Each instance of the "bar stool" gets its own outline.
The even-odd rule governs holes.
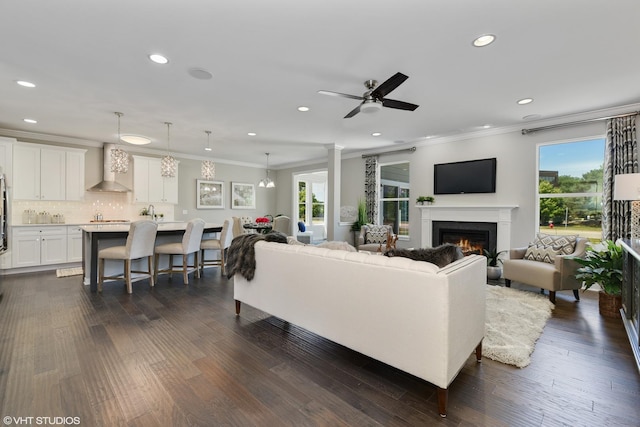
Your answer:
[[[225,249],[227,246],[227,238],[229,230],[229,220],[225,220],[220,235],[220,239],[206,239],[201,241],[200,246],[201,254],[200,267],[202,274],[204,271],[204,265],[221,265],[221,274],[225,275]],[[206,259],[205,254],[206,250],[213,251],[220,251],[220,258]]]
[[[155,247],[155,280],[157,281],[158,273],[166,273],[183,272],[184,285],[188,285],[188,274],[193,271],[197,272],[195,277],[200,278],[200,273],[198,261],[198,257],[200,250],[200,244],[205,224],[204,220],[198,218],[188,221],[186,229],[181,242],[161,244]],[[159,259],[160,255],[169,255],[169,266],[167,269],[159,270]],[[182,255],[182,267],[173,265],[173,255]],[[188,256],[193,253],[194,255],[194,265],[188,265]]]
[[[99,272],[98,291],[102,293],[102,288],[104,279],[125,279],[128,294],[132,294],[131,273],[135,273],[142,274],[149,277],[151,287],[154,287],[154,282],[152,260],[154,253],[154,248],[157,231],[157,223],[147,220],[142,220],[131,223],[129,231],[125,245],[106,248],[99,250],[98,255]],[[124,260],[124,271],[122,275],[114,276],[104,276],[105,260],[107,259]],[[131,261],[147,257],[148,271],[131,271]]]

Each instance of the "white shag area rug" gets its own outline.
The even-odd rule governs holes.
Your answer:
[[[74,267],[70,268],[56,269],[56,274],[58,278],[63,277],[65,277],[77,275],[82,275],[83,273],[83,268],[81,267]]]
[[[482,352],[484,356],[502,363],[513,365],[523,368],[530,364],[530,356],[533,352],[536,342],[541,334],[554,306],[545,295],[503,287],[487,285],[486,300],[486,317],[485,336],[483,341]]]

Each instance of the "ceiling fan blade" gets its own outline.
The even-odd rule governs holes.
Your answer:
[[[333,96],[337,96],[352,99],[361,100],[365,99],[361,96],[358,96],[347,94],[330,91],[323,90],[319,90],[318,93],[320,94]]]
[[[384,98],[388,94],[395,89],[409,77],[399,72],[398,72],[373,90],[371,94],[374,98],[379,99]]]
[[[389,99],[384,98],[382,101],[384,107],[393,108],[397,109],[413,111],[419,107],[419,105],[409,103],[401,101]]]
[[[350,118],[354,116],[360,112],[360,109],[361,105],[358,105],[358,106],[348,113],[344,118]]]

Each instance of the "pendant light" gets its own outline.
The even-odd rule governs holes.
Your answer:
[[[121,141],[120,124],[120,119],[123,114],[124,113],[118,112],[113,113],[117,116],[118,129],[117,136],[117,142],[115,148],[111,149],[111,164],[110,171],[116,173],[127,173],[129,164],[129,157],[127,152],[119,147],[120,139]]]
[[[175,158],[170,154],[170,126],[173,124],[169,122],[164,122],[167,126],[167,153],[161,160],[161,173],[162,177],[172,178],[176,176],[177,162]]]
[[[266,173],[266,177],[260,181],[258,185],[259,187],[268,188],[274,188],[275,186],[275,182],[271,179],[269,177],[269,153],[265,153],[267,158],[266,166],[267,164]]]
[[[210,160],[203,160],[201,167],[201,174],[203,179],[209,180],[215,178],[215,163]],[[211,151],[209,139],[210,137],[211,131],[207,130],[205,132],[207,135],[207,146],[206,151]]]

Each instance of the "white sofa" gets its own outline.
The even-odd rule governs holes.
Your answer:
[[[254,280],[248,281],[238,273],[234,277],[234,297],[236,301],[236,314],[239,315],[242,302],[359,352],[430,382],[438,387],[438,411],[446,417],[447,389],[475,349],[477,361],[481,360],[481,346],[485,328],[486,258],[476,255],[468,256],[441,269],[434,264],[402,258],[297,245],[289,245],[262,241],[255,244],[256,269]]]

